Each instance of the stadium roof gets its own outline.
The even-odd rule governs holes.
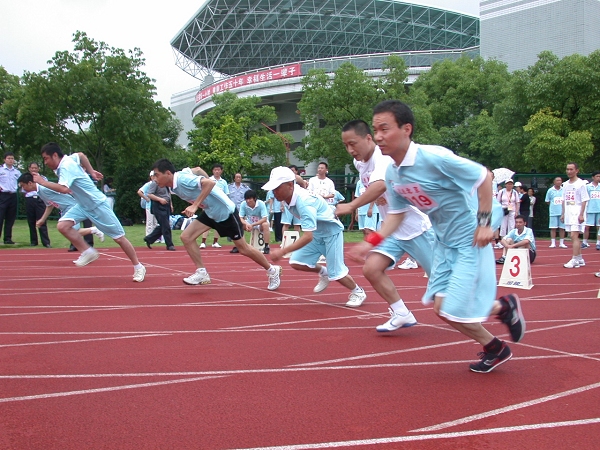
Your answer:
[[[229,75],[299,61],[350,55],[358,55],[385,52],[457,49],[479,46],[479,18],[455,12],[392,0],[207,0],[170,43],[177,55],[177,65],[195,77],[202,76],[214,71]]]

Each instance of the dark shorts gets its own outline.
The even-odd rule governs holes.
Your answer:
[[[215,221],[206,215],[204,211],[195,219],[217,231],[220,236],[229,238],[235,241],[243,238],[244,229],[239,216],[237,208],[228,218],[220,222]]]

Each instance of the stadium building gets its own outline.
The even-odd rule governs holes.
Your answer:
[[[560,57],[575,53],[586,55],[600,47],[600,0],[480,0],[480,18],[459,12],[393,0],[207,0],[171,41],[178,66],[199,80],[199,87],[172,95],[171,107],[185,126],[179,144],[187,145],[187,132],[193,128],[192,117],[213,108],[212,95],[229,90],[240,96],[260,96],[265,104],[274,106],[279,118],[274,131],[289,133],[294,137],[293,149],[305,137],[296,107],[301,97],[301,79],[311,68],[322,68],[332,74],[343,62],[351,62],[373,76],[380,76],[382,63],[389,55],[396,54],[404,58],[409,69],[409,83],[439,59],[457,58],[464,54],[493,58],[506,62],[510,70],[523,69],[535,63],[541,50],[550,50]]]
[[[274,106],[279,118],[274,131],[292,134],[298,146],[304,135],[297,108],[301,95],[301,79],[311,68],[322,68],[331,74],[343,63],[348,61],[376,76],[380,74],[383,61],[393,53],[405,58],[412,80],[439,59],[460,57],[464,52],[479,55],[479,18],[465,14],[409,3],[386,0],[273,1],[269,0],[208,0],[185,25],[171,42],[176,54],[177,65],[200,81],[201,86],[172,96],[171,107],[183,123],[185,132],[193,128],[192,117],[213,108],[212,95],[229,90],[240,96],[260,96],[265,104]],[[179,143],[185,145],[187,140],[184,132]]]

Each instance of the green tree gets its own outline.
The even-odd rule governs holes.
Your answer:
[[[292,136],[275,134],[267,128],[276,122],[277,118],[274,108],[270,106],[259,106],[262,100],[258,97],[239,98],[229,91],[213,96],[215,107],[204,115],[197,115],[194,119],[195,128],[188,133],[190,142],[189,146],[193,154],[193,164],[198,164],[210,173],[210,167],[217,162],[224,166],[224,177],[231,179],[237,171],[251,176],[268,173],[273,166],[286,165],[286,148],[283,141],[293,142]]]
[[[12,151],[17,154],[19,149],[16,123],[19,103],[22,95],[22,87],[19,77],[9,74],[4,67],[0,66],[0,148],[3,153],[7,151]]]
[[[509,82],[510,78],[506,65],[494,60],[486,61],[481,57],[473,58],[463,56],[456,61],[446,60],[434,64],[430,71],[419,76],[413,87],[414,93],[420,92],[425,98],[425,104],[431,115],[432,127],[439,130],[439,139],[436,143],[451,149],[461,155],[488,165],[494,166],[498,163],[500,154],[496,149],[497,127],[492,119],[494,108],[503,98],[503,92]]]
[[[99,171],[110,173],[117,166],[136,162],[148,155],[159,155],[166,151],[165,134],[170,135],[169,127],[177,126],[170,111],[154,100],[155,88],[152,81],[142,70],[144,63],[141,50],[137,48],[128,52],[91,39],[83,31],[74,33],[74,52],[58,51],[52,59],[48,69],[37,74],[29,73],[24,76],[25,91],[19,114],[19,124],[24,132],[32,132],[37,126],[40,130],[33,134],[25,150],[33,155],[39,153],[41,139],[59,141],[67,150],[84,152]]]

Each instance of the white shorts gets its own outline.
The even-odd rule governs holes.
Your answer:
[[[583,222],[582,224],[572,225],[565,224],[565,226],[564,227],[566,232],[578,232],[583,233],[585,229],[585,225]]]

